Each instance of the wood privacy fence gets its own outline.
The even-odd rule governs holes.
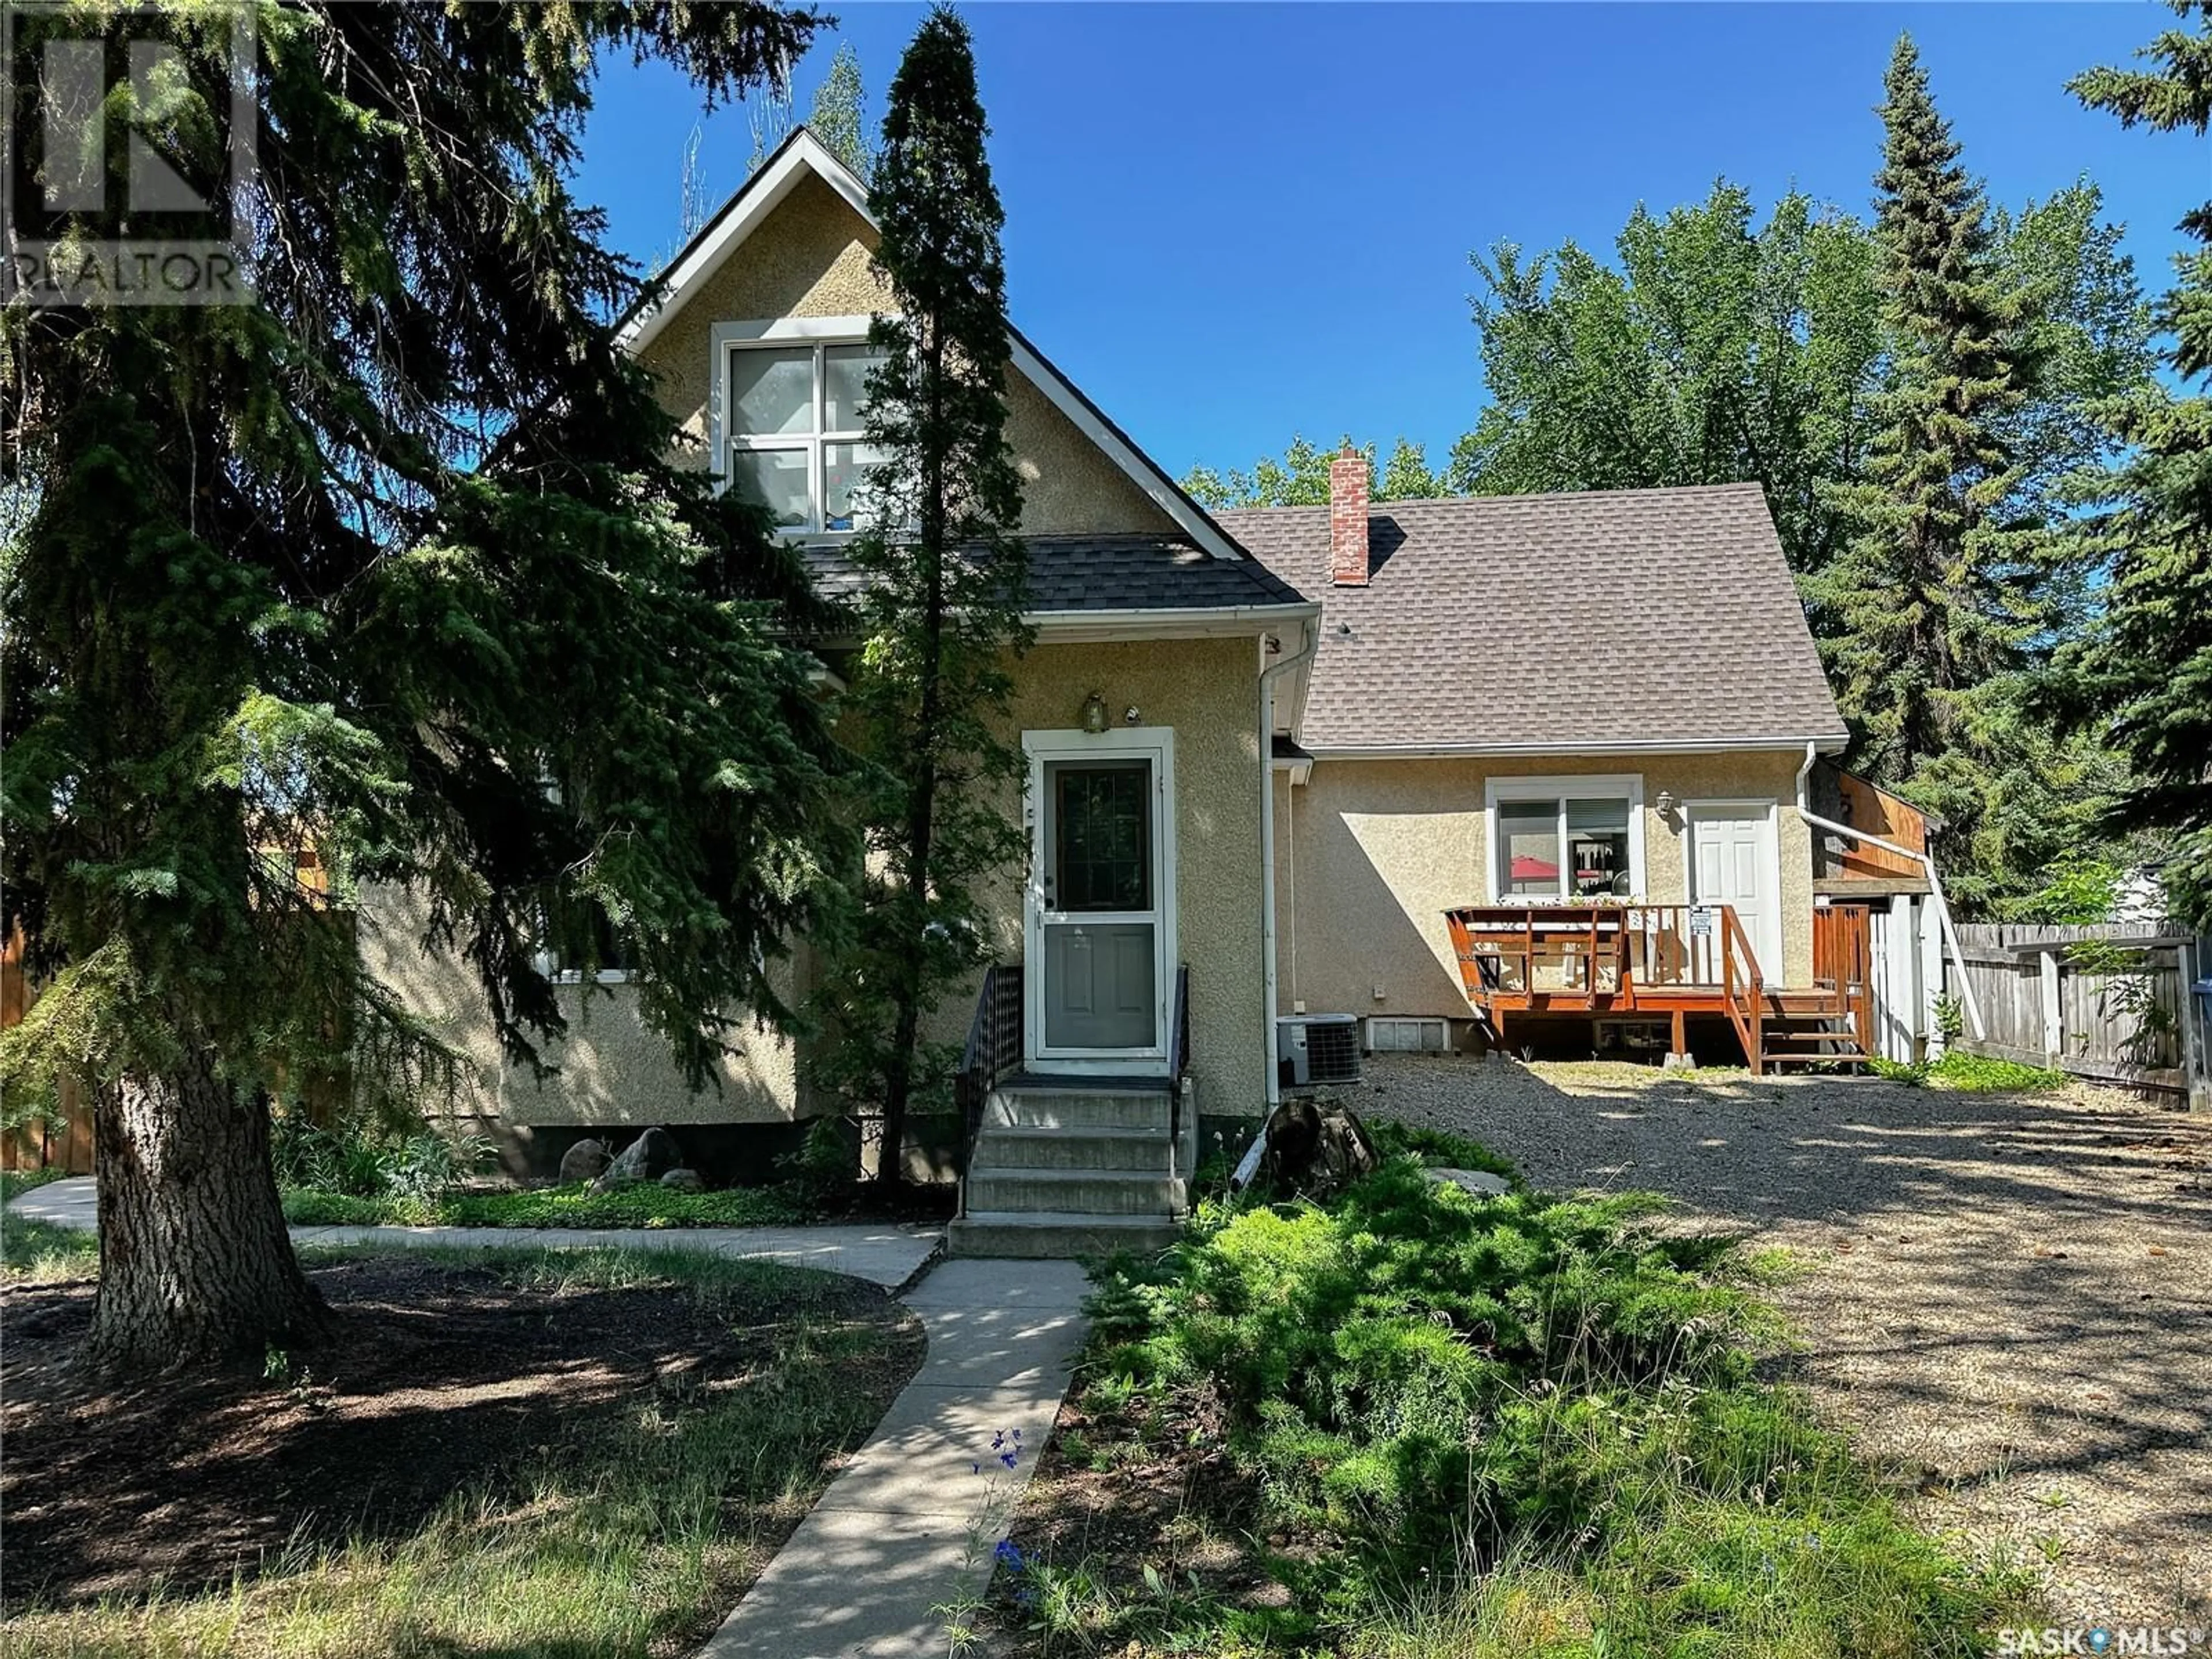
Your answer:
[[[2212,1030],[2207,1030],[2207,1000],[2191,988],[2212,970],[2212,941],[2193,937],[2171,923],[2065,927],[1966,924],[1957,928],[1966,973],[1978,1003],[1986,1032],[1978,1040],[1970,1028],[1955,1044],[1969,1052],[2057,1068],[2087,1079],[2154,1091],[2199,1106],[2212,1106]],[[1960,997],[1960,963],[1946,958],[1943,988],[1953,998]]]
[[[0,1170],[61,1168],[75,1175],[93,1171],[92,1115],[82,1108],[75,1081],[65,1079],[61,1087],[58,1114],[52,1118],[34,1119],[0,1132]],[[20,930],[0,944],[0,1030],[15,1025],[23,1018],[30,1000],[23,969],[23,943]]]

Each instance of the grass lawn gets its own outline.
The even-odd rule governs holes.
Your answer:
[[[251,1373],[108,1394],[69,1369],[69,1349],[88,1313],[89,1279],[9,1282],[6,1372],[7,1652],[78,1659],[387,1659],[387,1656],[502,1656],[504,1659],[652,1658],[695,1651],[811,1504],[839,1453],[862,1440],[921,1358],[919,1325],[877,1287],[836,1275],[678,1252],[409,1251],[308,1252],[304,1259],[339,1319],[331,1350],[271,1355]]]
[[[98,1259],[97,1237],[88,1231],[64,1227],[17,1215],[12,1209],[0,1208],[0,1284],[46,1283],[78,1277],[95,1270]],[[64,1176],[66,1171],[58,1170],[0,1172],[0,1206],[23,1192]]]
[[[997,1654],[1321,1654],[1351,1659],[1579,1659],[1644,1655],[1903,1659],[1986,1655],[2000,1626],[2037,1622],[2019,1573],[1963,1561],[1904,1522],[1842,1439],[1814,1425],[1799,1397],[1762,1379],[1757,1358],[1787,1340],[1759,1291],[1773,1263],[1741,1258],[1727,1241],[1680,1237],[1648,1225],[1656,1200],[1568,1200],[1518,1191],[1490,1200],[1430,1185],[1405,1155],[1330,1206],[1210,1206],[1177,1249],[1103,1271],[1082,1378],[1018,1514],[987,1610]],[[1410,1151],[1433,1163],[1494,1168],[1445,1135]]]

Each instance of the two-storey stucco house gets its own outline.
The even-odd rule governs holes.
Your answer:
[[[1369,507],[1364,462],[1340,461],[1332,507],[1209,515],[1018,331],[1007,386],[1008,439],[1022,476],[1036,644],[1013,665],[1030,854],[993,892],[1000,967],[945,1014],[939,1037],[967,1039],[960,1123],[939,1126],[964,1178],[962,1248],[1051,1251],[1152,1236],[1182,1212],[1199,1114],[1257,1117],[1279,1097],[1278,1017],[1309,1009],[1370,1017],[1370,1041],[1393,1041],[1406,1018],[1441,1030],[1443,1047],[1519,1039],[1529,1019],[1670,1018],[1678,1050],[1688,1016],[1740,1017],[1747,992],[1766,998],[1771,1032],[1822,1010],[1805,1054],[1846,1053],[1844,996],[1817,883],[1871,878],[1836,861],[1836,817],[1808,805],[1808,767],[1844,738],[1756,487]],[[677,258],[658,303],[626,321],[623,342],[653,373],[698,464],[772,509],[825,590],[848,590],[872,314],[884,306],[865,188],[803,128],[781,146]],[[714,1174],[758,1169],[817,1112],[793,1044],[767,1034],[744,1040],[707,1091],[686,1089],[619,984],[563,987],[572,1024],[547,1083],[503,1065],[469,975],[422,948],[403,896],[363,916],[370,961],[469,1058],[466,1112],[539,1170],[584,1133],[665,1123]],[[1892,895],[1911,904],[1920,863],[1902,852]],[[846,641],[817,641],[831,684]],[[793,972],[817,972],[800,942]]]

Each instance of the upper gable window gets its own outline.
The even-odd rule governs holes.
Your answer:
[[[803,534],[854,531],[866,511],[866,477],[880,456],[862,441],[866,380],[880,357],[864,342],[811,341],[730,344],[725,362],[728,480],[744,496],[769,507],[778,525]]]

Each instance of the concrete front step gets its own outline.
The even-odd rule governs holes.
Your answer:
[[[987,1126],[979,1139],[975,1161],[978,1165],[1001,1170],[1031,1169],[1133,1172],[1164,1176],[1172,1172],[1172,1148],[1164,1130],[1026,1128]]]
[[[1164,1136],[1170,1127],[1170,1101],[1164,1088],[1158,1092],[1076,1089],[1049,1089],[1024,1086],[996,1090],[988,1102],[983,1120],[987,1127],[1079,1130],[1150,1130]]]
[[[1157,1217],[1101,1215],[1066,1212],[996,1212],[974,1210],[951,1223],[947,1240],[948,1254],[958,1257],[998,1257],[1037,1259],[1072,1259],[1105,1256],[1121,1250],[1144,1252],[1164,1249],[1175,1242],[1180,1231],[1175,1224]]]
[[[1160,1174],[985,1166],[980,1162],[969,1170],[964,1186],[964,1202],[969,1212],[1064,1212],[1095,1215],[1147,1215],[1165,1221],[1185,1207],[1185,1182]]]

